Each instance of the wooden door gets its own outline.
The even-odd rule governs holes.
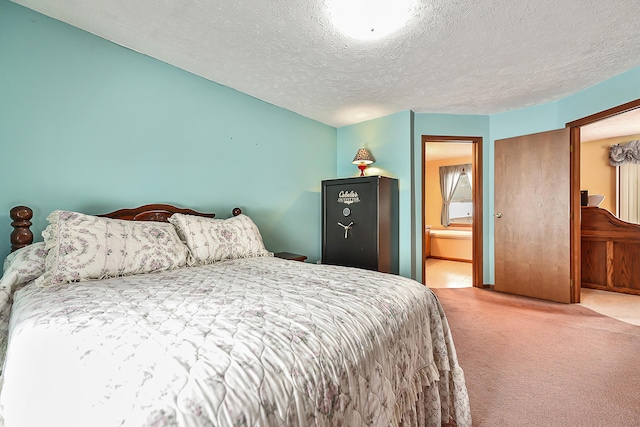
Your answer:
[[[572,303],[571,288],[571,240],[570,139],[569,128],[495,141],[495,189],[494,196],[495,290],[565,303]]]

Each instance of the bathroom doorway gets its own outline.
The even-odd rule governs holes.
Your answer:
[[[482,256],[482,137],[442,136],[422,135],[422,231],[422,271],[423,283],[428,285],[431,278],[434,284],[450,278],[451,285],[456,286],[467,282],[470,286],[483,287]],[[444,179],[441,185],[440,171],[441,166]],[[444,188],[445,195],[440,191]]]

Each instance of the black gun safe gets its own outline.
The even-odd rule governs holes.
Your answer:
[[[355,267],[397,274],[399,270],[398,251],[399,244],[398,229],[398,183],[397,179],[380,176],[370,176],[328,180],[322,181],[322,264],[328,264]]]

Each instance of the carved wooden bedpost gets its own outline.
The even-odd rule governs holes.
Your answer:
[[[14,229],[10,235],[11,243],[11,250],[12,252],[23,247],[30,245],[33,241],[33,234],[30,228],[32,224],[31,220],[33,216],[33,212],[31,208],[24,206],[16,206],[10,210],[10,218],[14,221],[10,224]]]

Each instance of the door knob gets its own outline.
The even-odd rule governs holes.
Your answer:
[[[498,212],[500,213],[495,214],[496,218],[500,218],[502,217],[502,213]]]

